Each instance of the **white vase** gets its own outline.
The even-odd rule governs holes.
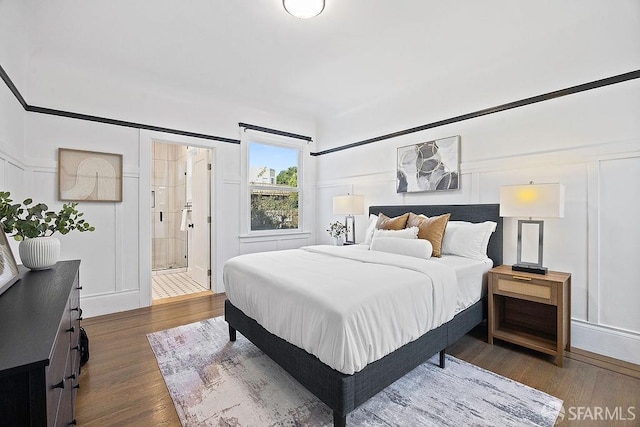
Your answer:
[[[54,237],[37,237],[35,238],[28,238],[20,242],[19,247],[19,252],[21,260],[24,266],[32,270],[41,270],[53,267],[58,261],[60,253],[60,243],[58,239]]]
[[[343,242],[343,240],[342,236],[339,236],[334,238],[335,240],[335,245],[338,246],[342,246]]]

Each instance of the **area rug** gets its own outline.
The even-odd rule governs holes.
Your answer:
[[[183,426],[240,426],[244,427],[291,426],[332,426],[332,412],[260,350],[238,333],[236,342],[229,342],[227,323],[219,317],[147,335]],[[438,368],[436,355],[372,398],[347,416],[347,426],[553,426],[563,402],[547,394],[447,355],[446,369]]]

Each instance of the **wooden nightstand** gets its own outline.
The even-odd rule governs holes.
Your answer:
[[[488,342],[492,345],[495,338],[533,349],[556,357],[556,364],[561,367],[563,363],[563,349],[570,350],[571,274],[567,273],[551,271],[544,275],[513,271],[507,264],[489,270],[488,279],[489,306],[488,321],[489,325]]]

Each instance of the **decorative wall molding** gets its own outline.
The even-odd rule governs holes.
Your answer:
[[[631,331],[627,331],[603,325],[599,325],[575,319],[571,319],[572,331],[572,347],[576,347],[585,350],[596,353],[637,364],[640,364],[640,334]]]
[[[89,295],[84,296],[81,292],[81,305],[83,309],[84,317],[88,318],[108,314],[140,308],[139,299],[140,301],[140,291],[136,289],[118,292]]]
[[[407,129],[360,141],[332,148],[311,154],[313,156],[320,156],[381,141],[398,137],[475,118],[537,103],[586,91],[624,82],[631,80],[640,78],[640,70],[633,71],[602,79],[539,95],[464,114],[450,118]]]
[[[585,163],[607,160],[640,157],[640,140],[635,139],[620,141],[614,141],[600,144],[574,147],[558,150],[551,150],[506,156],[460,163],[460,175],[470,175],[475,176],[475,174],[510,170],[520,170],[524,168],[532,168]],[[389,170],[366,174],[346,175],[339,178],[331,178],[317,183],[316,188],[325,188],[345,185],[345,183],[353,184],[374,182],[380,183],[393,181],[395,184],[396,176],[395,168]]]
[[[66,111],[43,107],[35,106],[28,104],[6,72],[0,64],[0,76],[10,90],[14,95],[25,111],[30,112],[56,116],[101,123],[143,130],[155,131],[204,139],[235,144],[240,144],[240,140],[223,137],[157,126],[102,117],[73,112]]]
[[[312,156],[320,156],[405,135],[475,118],[545,101],[636,79],[640,78],[640,70],[633,71],[555,91],[460,115],[450,118],[376,137],[317,152],[308,153]],[[145,130],[162,132],[228,143],[240,144],[240,140],[223,137],[132,122],[35,106],[28,104],[1,65],[0,66],[0,76],[21,105],[25,111],[44,114],[71,118]],[[238,124],[244,128],[272,132],[275,130],[242,123]],[[282,135],[306,140],[312,142],[310,137],[279,131],[275,131]]]
[[[600,245],[601,241],[600,236],[600,160],[587,161],[587,216],[588,232],[587,275],[588,279],[587,288],[587,321],[594,324],[600,323],[600,296],[599,292],[600,288],[600,275],[601,267],[600,262],[601,256]]]
[[[275,233],[275,232],[263,235],[239,235],[239,239],[241,243],[265,242],[270,241],[289,240],[308,239],[312,236],[310,232],[300,231],[294,232],[281,232]]]
[[[24,166],[24,168],[33,171],[31,172],[46,173],[57,173],[57,161],[40,162],[36,162],[28,161],[28,164]],[[137,179],[140,175],[138,167],[124,164],[123,167],[123,178],[130,178]]]
[[[0,149],[0,160],[1,160],[18,168],[23,170],[27,169],[28,166],[24,163],[6,151],[1,148]],[[0,141],[0,147],[2,147],[2,141]]]
[[[620,141],[612,141],[599,144],[573,147],[556,150],[551,150],[498,157],[495,158],[461,163],[461,173],[484,172],[503,170],[516,170],[524,168],[582,163],[599,160],[633,157],[640,155],[640,140],[635,139]]]
[[[601,293],[605,287],[613,284],[601,283],[602,266],[601,262],[603,255],[601,248],[601,230],[603,226],[600,212],[601,206],[601,180],[600,167],[603,162],[640,158],[640,139],[630,139],[564,149],[514,155],[461,163],[461,173],[468,181],[467,193],[460,193],[454,197],[464,199],[464,203],[480,202],[482,176],[512,171],[516,173],[524,169],[539,170],[550,168],[561,168],[568,165],[577,165],[584,166],[585,175],[587,216],[586,221],[587,257],[584,261],[586,270],[582,276],[580,286],[585,287],[586,311],[579,319],[572,319],[573,326],[576,331],[572,344],[579,348],[640,364],[640,331],[632,331],[601,324],[603,305]],[[328,194],[340,187],[351,186],[370,188],[395,185],[395,169],[364,174],[356,174],[321,180],[317,184],[317,188]],[[392,200],[395,195],[388,194],[379,201],[383,204]],[[375,193],[370,193],[369,197],[376,198]],[[349,173],[346,169],[340,173]]]

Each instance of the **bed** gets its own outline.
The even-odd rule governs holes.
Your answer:
[[[337,370],[316,356],[272,333],[233,304],[230,297],[225,302],[225,319],[229,325],[230,340],[234,342],[237,330],[262,350],[306,388],[314,394],[333,411],[334,426],[345,426],[347,414],[392,383],[434,355],[440,352],[440,366],[444,368],[444,350],[486,318],[486,295],[475,302],[456,311],[452,318],[380,358],[355,368]],[[491,236],[487,249],[487,254],[494,265],[502,264],[502,222],[499,216],[499,205],[480,205],[371,206],[369,210],[372,214],[382,213],[392,218],[410,212],[430,217],[446,213],[451,213],[450,221],[466,221],[476,223],[490,220],[497,224],[495,232]],[[447,260],[443,258],[442,263],[453,262]]]

